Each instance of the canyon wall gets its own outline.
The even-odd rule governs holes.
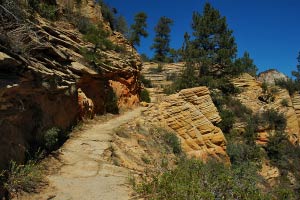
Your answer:
[[[38,16],[31,22],[21,23],[8,15],[1,13],[6,20],[1,21],[0,42],[0,163],[0,169],[7,167],[10,160],[23,161],[32,149],[36,149],[41,145],[45,132],[56,126],[63,132],[70,130],[78,121],[88,117],[92,117],[96,114],[103,114],[110,111],[112,106],[116,106],[118,110],[134,107],[139,103],[140,84],[138,80],[141,67],[141,62],[139,56],[122,35],[107,28],[110,33],[110,40],[115,44],[124,47],[125,52],[107,51],[98,52],[102,62],[97,65],[87,62],[82,53],[82,48],[92,48],[93,44],[84,41],[81,33],[76,29],[74,25],[66,21],[60,21],[50,22]],[[90,9],[89,14],[90,18],[99,23],[102,19],[99,7],[89,0],[83,10]],[[111,105],[114,101],[116,105]]]

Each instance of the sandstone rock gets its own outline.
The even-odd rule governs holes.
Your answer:
[[[70,69],[76,73],[91,74],[89,75],[98,74],[95,71],[87,67],[80,63],[76,62],[72,62],[71,65]]]
[[[280,175],[280,170],[276,167],[271,165],[270,162],[266,161],[265,160],[262,164],[262,168],[259,173],[260,173],[261,176],[264,177],[265,180],[269,183],[271,187],[276,185],[277,184],[278,184],[276,180]]]
[[[2,52],[0,52],[0,68],[1,70],[6,69],[18,67],[22,65],[22,63],[13,58],[6,54]]]
[[[96,1],[92,0],[90,0],[80,1],[80,5],[77,4],[78,1],[74,0],[56,0],[57,4],[59,5],[61,9],[68,9],[75,12],[79,12],[78,11],[86,17],[95,21],[102,21],[103,19],[100,6],[98,5]]]
[[[87,118],[93,119],[95,113],[94,112],[94,104],[92,100],[86,96],[84,92],[83,92],[80,87],[78,90],[78,102],[80,111],[80,116],[82,119]]]
[[[274,69],[272,69],[259,73],[258,78],[259,81],[264,82],[265,82],[270,85],[275,85],[275,81],[278,80],[287,80],[288,78],[287,76],[280,72]]]
[[[24,50],[15,52],[14,48],[0,48],[0,68],[2,74],[0,78],[0,146],[0,169],[5,168],[11,159],[21,162],[25,160],[25,153],[31,144],[41,144],[39,140],[48,128],[57,127],[66,132],[83,117],[87,115],[91,117],[95,114],[102,114],[106,112],[106,103],[112,99],[108,99],[108,93],[114,90],[117,94],[120,109],[127,108],[139,104],[140,83],[138,79],[141,67],[141,62],[135,51],[130,49],[133,53],[110,51],[100,52],[104,63],[110,63],[96,65],[88,63],[84,60],[80,49],[93,45],[84,41],[79,31],[75,29],[73,25],[65,21],[50,22],[37,16],[33,23],[17,25],[4,30],[10,35],[9,46],[17,47]],[[102,20],[101,13],[97,13],[101,9],[92,1],[82,1],[87,15],[98,22]],[[119,44],[129,45],[123,36],[116,34]],[[67,1],[58,1],[59,5]],[[77,93],[79,87],[82,91]],[[10,30],[15,28],[19,31]]]
[[[226,152],[226,139],[220,129],[212,124],[221,120],[220,116],[212,101],[208,88],[204,87],[196,87],[198,88],[185,89],[176,94],[167,97],[159,104],[155,104],[149,107],[144,113],[152,123],[159,123],[173,130],[180,139],[183,150],[191,157],[201,158],[201,159],[205,160],[209,157],[213,157],[226,162],[230,162]]]
[[[289,136],[291,142],[294,144],[298,143],[300,139],[299,118],[297,115],[297,95],[293,98],[293,102],[287,90],[280,88],[276,86],[271,86],[267,93],[263,93],[261,86],[261,82],[256,80],[256,79],[248,74],[244,74],[239,77],[232,80],[232,82],[236,87],[240,88],[242,92],[236,96],[241,102],[243,104],[249,108],[255,113],[260,113],[265,111],[269,109],[274,109],[279,112],[284,114],[287,120],[287,124],[286,131]],[[267,133],[273,130],[266,130],[266,127],[259,127],[259,133],[260,135],[257,142],[261,144],[266,144],[268,135]],[[265,100],[261,98],[263,96],[268,96],[272,97],[272,100]],[[288,101],[288,107],[282,105],[283,100]],[[271,93],[270,90],[276,91]]]

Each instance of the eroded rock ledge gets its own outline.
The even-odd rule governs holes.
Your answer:
[[[23,24],[5,27],[1,27],[0,40],[0,157],[0,169],[8,166],[9,160],[24,161],[27,152],[39,146],[44,133],[52,127],[56,127],[63,131],[68,130],[80,120],[86,116],[81,116],[84,112],[89,116],[96,114],[104,114],[107,110],[107,105],[112,102],[112,91],[117,94],[117,102],[119,109],[133,107],[139,103],[140,84],[138,80],[141,66],[141,62],[136,52],[130,48],[130,53],[120,53],[113,51],[104,51],[100,54],[104,59],[103,63],[96,66],[86,62],[81,53],[81,48],[88,48],[93,45],[82,40],[82,36],[71,23],[60,21],[51,23],[37,16],[33,23],[27,23],[26,28]],[[111,40],[128,49],[128,41],[119,33],[111,32]],[[83,94],[79,96],[78,91]]]
[[[180,139],[182,148],[186,152],[188,156],[198,158],[205,160],[209,157],[213,157],[226,162],[229,163],[229,158],[226,152],[226,140],[223,133],[220,128],[217,127],[213,124],[221,121],[219,114],[210,96],[210,93],[207,87],[196,87],[198,88],[185,89],[176,94],[167,97],[164,101],[159,104],[155,104],[149,107],[144,113],[151,122],[161,124],[162,126],[170,128],[177,133],[177,135]]]

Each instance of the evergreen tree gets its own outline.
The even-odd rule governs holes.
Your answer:
[[[194,87],[198,85],[198,79],[196,75],[195,74],[195,63],[191,62],[186,62],[184,69],[180,77],[175,84],[176,86],[176,90],[182,90],[180,89],[190,88]]]
[[[296,80],[295,81],[299,83],[300,83],[300,52],[298,53],[297,62],[298,60],[297,67],[297,71],[292,71],[292,75],[295,76]]]
[[[194,41],[193,39],[192,44],[192,51],[193,59],[201,65],[200,75],[220,75],[231,70],[232,64],[232,60],[236,57],[237,47],[231,30],[228,29],[225,17],[221,17],[219,11],[215,9],[208,3],[206,3],[204,9],[203,16],[197,12],[193,12],[193,20],[192,24]]]
[[[146,30],[147,26],[146,19],[147,21],[147,17],[146,13],[142,12],[136,14],[134,19],[135,21],[135,23],[131,25],[131,30],[130,41],[133,46],[135,45],[139,46],[140,44],[140,38],[141,36],[146,37],[148,36],[148,34]]]
[[[180,61],[181,60],[181,56],[179,52],[180,51],[172,48],[169,49],[170,59],[169,57],[168,62],[175,62],[175,63]]]
[[[241,73],[248,73],[253,76],[256,76],[257,70],[258,70],[256,66],[253,62],[253,59],[251,59],[249,53],[245,51],[243,57],[238,59],[235,61],[235,65],[232,69],[232,75],[237,75]]]
[[[170,49],[169,45],[170,41],[170,31],[171,33],[170,25],[174,24],[173,23],[173,20],[169,18],[165,17],[161,17],[159,20],[159,21],[155,28],[156,36],[154,39],[154,43],[151,48],[155,50],[154,60],[161,62],[165,62],[167,58]]]
[[[196,63],[193,61],[191,51],[192,51],[190,39],[190,35],[186,32],[184,35],[184,42],[182,48],[182,58],[185,63],[184,69],[179,79],[176,81],[175,86],[176,90],[180,90],[182,89],[195,87],[199,85],[199,79],[196,73],[195,74],[196,68]]]
[[[150,59],[145,53],[141,53],[143,54],[140,54],[140,56],[143,62],[149,62],[150,60]]]
[[[114,27],[115,23],[114,25],[115,18],[114,13],[110,7],[106,4],[105,4],[103,0],[98,0],[98,2],[101,8],[101,12],[104,19],[104,20],[108,22],[112,30],[114,30]]]
[[[190,52],[191,48],[190,45],[191,47],[190,42],[191,44],[190,39],[190,35],[186,32],[185,31],[184,37],[184,41],[180,51],[181,56],[183,61],[187,61],[188,56],[190,59],[191,55]]]
[[[120,15],[116,20],[116,31],[120,32],[121,33],[127,38],[128,36],[128,27],[125,17]]]

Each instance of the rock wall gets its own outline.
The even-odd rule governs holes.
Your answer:
[[[229,158],[226,152],[226,140],[220,128],[216,127],[213,123],[220,122],[221,119],[217,110],[212,101],[208,88],[204,87],[196,87],[198,88],[185,89],[176,94],[169,96],[159,104],[155,104],[149,107],[150,108],[143,113],[148,116],[148,119],[154,123],[158,123],[175,131],[180,139],[182,148],[186,152],[188,156],[198,158],[205,160],[209,157],[213,157],[226,162],[229,163]]]
[[[259,73],[258,78],[259,81],[264,82],[271,85],[274,85],[276,80],[287,80],[288,78],[287,76],[280,72],[274,69],[272,69]]]
[[[276,86],[270,86],[268,90],[265,94],[261,88],[262,82],[258,81],[253,77],[248,74],[244,74],[239,77],[232,80],[232,82],[236,87],[240,88],[242,92],[236,96],[241,102],[243,104],[249,108],[255,113],[260,113],[269,109],[274,109],[279,112],[284,114],[287,120],[287,124],[286,131],[290,137],[290,141],[294,144],[299,142],[300,138],[300,132],[299,115],[297,115],[299,109],[297,103],[299,98],[297,94],[292,98],[286,89],[282,89]],[[267,140],[268,132],[273,130],[268,130],[263,127],[259,127],[261,128],[259,137],[258,142],[262,144],[266,144]],[[283,100],[287,101],[287,106],[282,105]]]
[[[82,118],[96,114],[102,114],[106,112],[108,103],[112,101],[110,94],[115,90],[119,108],[128,108],[137,105],[139,101],[140,84],[138,80],[141,63],[136,52],[130,53],[120,53],[113,51],[100,52],[104,62],[95,66],[86,62],[80,52],[83,47],[88,48],[93,45],[82,40],[82,35],[75,29],[73,25],[65,21],[50,22],[38,17],[31,23],[20,24],[9,21],[14,19],[8,19],[8,23],[15,24],[7,27],[6,21],[2,21],[0,36],[0,160],[0,169],[6,167],[10,160],[14,159],[19,162],[24,161],[26,152],[40,145],[41,139],[46,131],[53,127],[57,127],[64,131],[68,130]],[[128,48],[128,42],[119,33],[111,32],[111,41],[118,40],[119,45],[123,44]],[[92,113],[83,111],[83,109],[91,109]],[[78,96],[78,90],[83,94]],[[81,96],[87,99],[81,101]]]

